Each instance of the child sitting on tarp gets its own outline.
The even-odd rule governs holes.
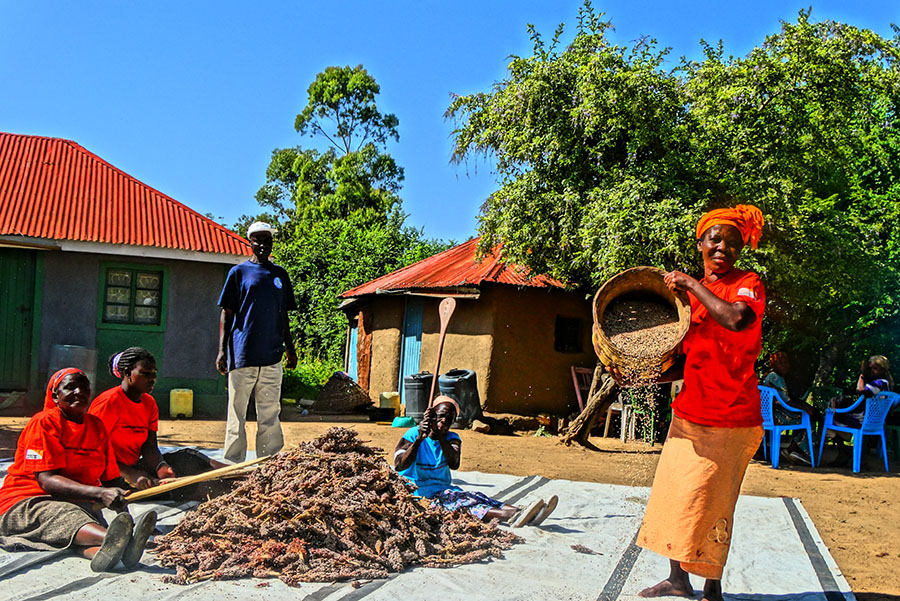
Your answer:
[[[395,467],[399,474],[413,481],[418,487],[416,494],[432,500],[432,506],[440,505],[449,511],[464,510],[484,521],[495,519],[507,522],[513,527],[540,525],[555,509],[558,499],[555,494],[545,503],[541,498],[522,509],[491,498],[479,492],[469,492],[452,485],[450,470],[459,468],[461,453],[461,440],[458,434],[449,430],[460,409],[455,400],[446,396],[440,396],[435,399],[433,407],[426,411],[420,424],[409,429],[397,444],[394,455]]]

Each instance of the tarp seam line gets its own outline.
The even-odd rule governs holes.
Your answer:
[[[106,577],[101,575],[83,578],[70,582],[63,586],[55,588],[32,597],[29,597],[23,601],[43,601],[51,599],[64,594],[79,591],[90,587]]]
[[[0,569],[0,579],[4,578],[14,573],[27,568],[47,562],[59,556],[69,554],[69,549],[58,549],[58,550],[47,552],[40,552],[40,554],[28,555],[24,557],[5,564]]]
[[[352,589],[350,593],[338,599],[337,601],[360,601],[369,595],[387,584],[397,576],[395,575],[391,575],[386,579],[379,580],[365,585],[358,589]]]
[[[507,499],[501,499],[506,503],[511,505],[517,502],[531,492],[547,484],[550,481],[544,477],[540,477],[535,482],[514,495],[511,496]]]
[[[533,479],[539,476],[527,476],[529,477],[524,477],[518,480],[513,484],[495,495],[494,498],[501,499],[505,496],[511,493]]]
[[[619,596],[632,570],[642,549],[636,545],[638,533],[636,532],[607,581],[598,598],[598,601],[615,601]]]
[[[813,538],[810,531],[797,508],[795,499],[784,496],[783,500],[797,532],[799,536],[824,593],[827,601],[844,601],[845,597],[838,589],[838,585]]]
[[[321,587],[303,598],[302,601],[321,601],[335,592],[341,589],[344,585],[332,584]]]

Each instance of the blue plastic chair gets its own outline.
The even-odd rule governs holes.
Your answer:
[[[826,410],[818,459],[819,463],[826,438],[825,434],[830,430],[850,433],[853,438],[853,473],[859,473],[863,446],[864,435],[878,435],[881,439],[885,470],[889,472],[884,424],[885,418],[892,407],[900,401],[900,394],[892,392],[881,392],[868,399],[861,395],[853,405],[844,409],[830,409]],[[845,414],[854,412],[861,403],[865,403],[865,411],[861,427],[855,428],[833,423],[836,414]]]
[[[816,464],[814,452],[811,421],[808,414],[801,410],[792,407],[786,404],[776,389],[766,386],[758,385],[760,396],[764,430],[766,437],[770,440],[772,457],[771,461],[773,469],[779,466],[781,436],[782,432],[801,429],[805,429],[807,433],[807,438],[811,463],[814,468]],[[791,413],[799,414],[800,424],[775,425],[773,405],[777,401],[783,409]],[[765,440],[763,444],[764,457],[768,457]]]

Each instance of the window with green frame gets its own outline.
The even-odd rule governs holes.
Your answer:
[[[106,271],[103,313],[103,322],[108,323],[147,325],[160,325],[162,309],[163,270],[109,267]]]

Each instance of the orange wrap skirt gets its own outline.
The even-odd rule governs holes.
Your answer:
[[[726,428],[705,426],[674,416],[662,451],[644,518],[637,540],[638,545],[680,563],[684,571],[709,579],[721,580],[731,541],[734,511],[747,466],[759,446],[763,433],[762,427]]]

